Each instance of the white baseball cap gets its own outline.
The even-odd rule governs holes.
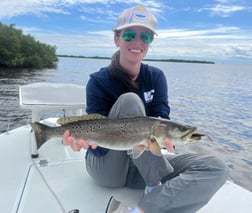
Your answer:
[[[125,10],[121,13],[114,28],[113,27],[113,31],[121,30],[128,27],[137,26],[141,26],[149,29],[154,32],[153,33],[157,34],[157,32],[155,30],[156,27],[158,22],[155,16],[148,10],[143,6],[139,5]]]

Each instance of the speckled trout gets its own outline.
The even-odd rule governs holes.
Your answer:
[[[175,143],[177,142],[190,143],[201,139],[204,134],[195,133],[197,127],[181,124],[165,119],[150,117],[125,117],[112,119],[95,114],[91,115],[77,116],[65,118],[61,118],[56,122],[62,126],[55,127],[51,127],[38,122],[30,124],[35,133],[36,140],[38,149],[49,139],[55,137],[61,137],[66,130],[70,131],[71,135],[75,140],[82,139],[86,141],[89,145],[94,144],[106,148],[116,150],[131,150],[135,158],[141,155],[142,152],[148,147],[152,154],[161,155],[161,151],[160,148],[164,148],[163,139],[168,138]],[[146,143],[149,139],[150,143]]]

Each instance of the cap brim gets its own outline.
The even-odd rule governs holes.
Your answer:
[[[126,24],[120,27],[114,28],[113,31],[120,30],[124,29],[129,27],[138,26],[144,27],[150,30],[155,34],[158,35],[158,34],[154,29],[150,27],[145,25],[146,24],[136,23],[132,23],[130,24]]]

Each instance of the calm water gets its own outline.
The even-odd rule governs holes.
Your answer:
[[[194,125],[198,127],[199,131],[209,134],[213,140],[212,142],[205,139],[202,142],[189,145],[183,145],[176,149],[181,152],[190,152],[209,153],[217,156],[223,159],[230,169],[230,176],[236,183],[252,191],[252,83],[252,65],[217,65],[177,63],[155,62],[147,62],[150,64],[161,68],[166,74],[169,87],[169,98],[171,109],[171,119],[177,121]],[[0,132],[5,132],[8,128],[11,129],[24,125],[32,118],[29,110],[23,110],[19,108],[18,90],[20,85],[24,85],[29,83],[45,81],[48,82],[61,82],[75,83],[83,85],[87,83],[90,73],[96,71],[101,67],[109,64],[109,60],[78,59],[70,58],[60,58],[58,65],[56,69],[33,70],[22,70],[22,72],[15,70],[8,70],[0,69]],[[52,116],[62,116],[64,112],[59,111],[42,114],[43,117]]]

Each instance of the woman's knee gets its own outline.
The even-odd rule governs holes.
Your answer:
[[[127,92],[129,93],[125,93],[119,96],[118,100],[124,105],[132,105],[130,106],[140,105],[140,107],[144,107],[143,103],[141,99],[137,94],[132,92]]]
[[[145,109],[143,102],[140,97],[137,94],[130,92],[127,93],[125,93],[120,96],[119,97],[111,109],[109,116],[111,118],[129,116],[146,116]]]
[[[220,183],[224,183],[228,178],[229,175],[228,168],[222,160],[214,156],[204,156],[202,160],[202,165],[204,165],[207,169],[208,171],[213,173],[213,175],[217,177],[217,178]]]

